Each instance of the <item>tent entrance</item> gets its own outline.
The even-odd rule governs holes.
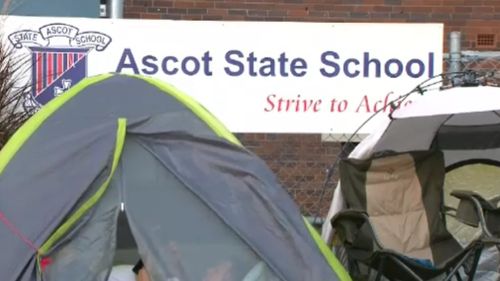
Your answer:
[[[120,210],[120,200],[118,187],[113,180],[101,198],[77,223],[71,230],[58,240],[43,257],[51,262],[43,269],[41,276],[41,280],[46,281],[69,280],[82,281],[106,281],[114,260],[117,241],[118,217]]]
[[[48,255],[52,262],[43,273],[43,281],[71,280],[78,281],[106,281],[112,268],[118,265],[134,266],[140,258],[143,262],[152,280],[168,280],[173,277],[182,280],[201,280],[222,271],[227,271],[230,280],[239,281],[244,280],[275,281],[279,280],[261,257],[228,225],[176,175],[139,139],[129,134],[125,143],[121,159],[111,182],[103,196],[82,219],[82,223],[63,238],[64,242],[56,245]]]
[[[169,164],[181,161],[170,153],[166,157],[158,152],[159,147],[151,147],[159,141],[152,142],[149,138],[129,134],[122,157],[122,162],[116,174],[116,182],[120,183],[123,193],[124,210],[140,255],[149,274],[153,280],[206,280],[209,276],[223,272],[228,275],[228,280],[240,281],[252,275],[257,275],[265,279],[252,279],[266,281],[277,280],[258,254],[217,214],[208,206],[206,202],[191,190],[189,180],[181,177],[174,166]],[[196,157],[196,153],[189,150],[185,157]],[[163,144],[161,148],[169,151],[175,149]],[[204,181],[206,190],[211,190],[211,186]]]
[[[39,278],[42,281],[72,280],[79,281],[107,281],[113,266],[127,266],[131,273],[131,269],[140,259],[135,239],[130,228],[126,212],[122,208],[121,188],[118,183],[120,179],[115,177],[103,196],[88,213],[83,216],[69,232],[56,243],[53,247],[43,258],[50,261],[44,268]]]
[[[133,235],[130,228],[127,217],[126,212],[120,211],[118,216],[117,223],[116,244],[116,248],[113,263],[113,265],[118,265],[125,264],[132,265],[136,263],[140,258],[137,248],[137,244]]]

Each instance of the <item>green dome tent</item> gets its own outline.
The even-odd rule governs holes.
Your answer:
[[[351,280],[347,274],[313,229],[301,216],[295,204],[262,160],[244,148],[228,130],[197,102],[170,86],[146,77],[106,74],[85,79],[45,106],[18,130],[0,153],[0,279],[4,281],[65,280],[106,280],[112,266],[117,263],[142,258],[153,280],[203,280],[205,273],[223,263],[230,269],[232,280],[259,281],[271,280],[304,281]]]

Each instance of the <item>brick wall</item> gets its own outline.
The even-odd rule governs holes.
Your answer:
[[[500,0],[494,0],[273,0],[196,0],[192,1],[182,0],[126,0],[125,9],[125,17],[132,18],[174,19],[199,20],[231,20],[284,21],[314,21],[337,22],[444,22],[446,34],[450,31],[462,31],[464,35],[464,48],[475,48],[475,38],[478,33],[500,33]],[[500,43],[495,47],[500,50]]]
[[[274,0],[125,0],[125,17],[129,18],[201,20],[285,21],[327,22],[445,22],[445,52],[447,48],[447,36],[450,31],[461,31],[463,40],[462,45],[464,49],[476,49],[476,37],[480,33],[493,34],[497,39],[500,34],[500,0]],[[327,165],[334,161],[339,149],[339,145],[331,142],[321,142],[321,136],[317,135],[243,134],[238,136],[246,146],[264,159],[278,176],[307,214],[315,211]],[[500,50],[500,42],[496,42],[493,47],[485,48],[480,50]],[[327,204],[331,197],[331,189],[329,189],[323,202]],[[325,204],[323,211],[327,209]]]
[[[326,175],[326,170],[331,164],[339,153],[339,144],[334,142],[321,142],[321,135],[310,134],[306,135],[284,134],[238,134],[237,136],[246,147],[261,157],[277,175],[283,184],[300,205],[304,213],[308,214],[317,212],[318,206],[318,199],[321,195],[322,191],[325,191],[322,207],[322,211],[327,211],[327,207],[332,197],[332,185],[326,190],[322,188]]]

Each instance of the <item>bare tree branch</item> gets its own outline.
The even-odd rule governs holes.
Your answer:
[[[15,52],[13,47],[7,44],[7,42],[0,34],[0,149],[4,146],[7,141],[22,124],[34,113],[34,109],[28,109],[23,106],[26,98],[29,97],[31,90],[31,85],[28,74],[31,62],[28,55],[20,55]]]

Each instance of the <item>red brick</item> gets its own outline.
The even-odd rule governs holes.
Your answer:
[[[207,9],[207,14],[210,15],[224,16],[228,15],[228,11],[225,9]]]
[[[200,8],[213,8],[215,7],[215,3],[212,1],[199,1],[195,2],[195,7]]]
[[[152,6],[155,7],[173,7],[173,1],[171,0],[154,0]]]
[[[146,19],[161,19],[161,15],[156,13],[141,13],[140,16],[141,18]]]
[[[140,13],[128,12],[127,11],[124,15],[125,18],[140,18]]]
[[[202,20],[203,18],[202,16],[204,15],[182,15],[182,19],[185,20]]]
[[[457,7],[432,7],[432,12],[439,13],[445,13],[452,14],[456,12],[459,12],[459,10],[454,9]]]
[[[291,9],[293,10],[288,10],[287,15],[290,17],[303,17],[308,15],[308,11],[304,9]]]
[[[453,7],[454,11],[457,12],[464,13],[468,13],[472,12],[472,7],[458,6],[457,7]]]
[[[140,6],[132,6],[127,8],[125,13],[136,13],[134,14],[141,12],[146,12],[146,11],[148,7]],[[126,17],[129,18],[135,18],[133,17]]]
[[[372,13],[373,12],[392,12],[393,8],[390,6],[375,6],[374,5]]]
[[[193,1],[174,1],[174,7],[177,8],[194,8],[195,6],[195,2]]]
[[[153,6],[153,1],[147,0],[133,0],[131,4],[133,6]]]
[[[491,6],[482,6],[478,7],[471,7],[472,9],[472,13],[489,13],[493,12],[495,7]]]

